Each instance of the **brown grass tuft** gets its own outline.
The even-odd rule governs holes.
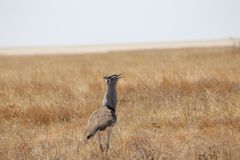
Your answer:
[[[23,114],[21,110],[20,106],[18,106],[14,104],[13,105],[3,106],[5,107],[0,107],[0,121],[4,119],[5,120],[9,120],[17,118],[20,118],[22,115]]]
[[[39,125],[42,124],[49,124],[52,122],[64,122],[69,121],[72,117],[73,116],[72,113],[73,112],[70,108],[62,107],[54,107],[56,106],[48,107],[38,107],[35,106],[27,108],[23,115],[23,120],[27,122],[31,122]]]

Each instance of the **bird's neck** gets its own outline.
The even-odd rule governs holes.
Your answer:
[[[102,106],[108,107],[110,109],[115,111],[116,110],[117,98],[116,86],[112,86],[106,85],[106,91],[103,99]]]

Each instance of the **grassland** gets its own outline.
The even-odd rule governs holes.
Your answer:
[[[40,160],[47,159],[52,160],[103,159],[124,160],[159,159],[163,160],[182,159],[211,160],[209,159],[236,160],[240,159],[240,54],[239,50],[228,48],[214,48],[197,49],[128,51],[105,54],[34,56],[0,56],[0,159],[7,160],[17,159],[28,160]],[[125,73],[125,77],[120,80],[118,88],[119,92],[119,103],[117,108],[118,122],[114,129],[108,157],[102,156],[96,138],[83,146],[80,142],[90,113],[100,106],[104,90],[102,74]]]

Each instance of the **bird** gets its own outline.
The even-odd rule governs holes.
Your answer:
[[[117,121],[116,111],[117,101],[117,89],[118,80],[123,77],[123,73],[119,74],[115,74],[108,76],[103,76],[105,83],[106,88],[104,96],[102,102],[102,104],[97,111],[94,111],[90,116],[87,127],[85,131],[84,136],[85,140],[88,140],[92,138],[97,134],[98,134],[98,138],[101,152],[107,152],[109,148],[109,144],[110,138],[112,131],[112,129],[115,125]],[[106,132],[108,136],[105,136],[105,139],[102,139],[101,132]],[[102,141],[106,140],[105,141],[105,142]]]

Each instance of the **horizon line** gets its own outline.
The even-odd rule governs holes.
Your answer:
[[[199,48],[218,47],[229,47],[240,48],[240,38],[234,37],[230,37],[228,38],[216,39],[194,40],[172,41],[145,42],[120,43],[96,44],[74,45],[62,45],[38,46],[10,47],[0,47],[0,55],[29,55],[50,54],[73,54],[96,53],[104,53],[114,51],[121,51],[151,49],[165,49],[196,48],[201,47]]]

